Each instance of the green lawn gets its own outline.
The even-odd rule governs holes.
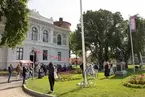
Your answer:
[[[129,68],[129,72],[127,76],[125,77],[116,77],[112,76],[108,79],[105,78],[103,73],[99,73],[99,77],[96,81],[96,86],[87,88],[80,88],[76,85],[77,83],[82,81],[82,79],[80,80],[69,81],[61,82],[56,82],[55,85],[55,90],[54,94],[58,96],[59,97],[145,97],[145,89],[137,89],[125,87],[122,84],[129,76],[130,75],[132,74],[132,70],[130,69]],[[44,79],[37,79],[33,80],[29,79],[26,86],[31,89],[41,92],[46,93],[49,91],[49,85],[47,77],[42,78]],[[81,77],[81,75],[75,74],[72,76]],[[144,73],[142,72],[137,72],[140,73]]]
[[[9,72],[8,74],[8,71],[0,71],[0,76],[8,76]],[[16,75],[18,73],[15,71],[13,71],[12,75]]]

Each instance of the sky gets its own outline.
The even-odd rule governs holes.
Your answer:
[[[28,4],[28,8],[31,9],[36,9],[42,15],[48,18],[53,17],[54,21],[59,20],[59,17],[62,17],[64,21],[67,21],[71,23],[71,29],[73,32],[76,28],[76,26],[79,22],[80,18],[80,0],[29,0]],[[118,11],[121,12],[122,16],[126,19],[128,19],[130,15],[138,14],[143,17],[145,17],[145,0],[82,0],[83,4],[83,11],[92,10],[96,11],[94,10],[105,9],[114,12]]]

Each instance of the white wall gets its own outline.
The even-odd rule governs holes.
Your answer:
[[[8,52],[7,48],[0,48],[0,68],[2,69],[6,69],[7,67],[7,50]]]
[[[56,58],[51,58],[50,55],[55,56],[55,57],[58,56],[58,52],[61,52],[61,57],[64,58],[69,58],[69,31],[65,29],[58,27],[54,26],[54,25],[49,23],[49,22],[44,21],[34,18],[31,17],[30,20],[30,25],[29,32],[25,41],[24,40],[24,45],[17,47],[23,47],[23,60],[30,60],[30,54],[33,49],[33,47],[37,50],[41,52],[42,53],[37,54],[37,60],[38,62],[46,64],[46,65],[50,63],[48,62],[53,62],[55,64],[59,64],[64,65],[64,64],[68,65],[69,64],[68,60],[57,61],[59,60]],[[7,65],[10,64],[14,64],[14,68],[17,65],[18,61],[17,59],[16,61],[16,49],[12,50],[13,49],[2,48],[4,49],[0,49],[0,68],[7,68]],[[58,45],[55,43],[53,43],[53,39],[54,31],[55,29],[57,32],[57,34],[65,34],[67,37],[67,41],[66,39],[67,45],[63,45],[63,41],[62,40],[62,45]],[[36,27],[38,30],[38,41],[32,41],[31,38],[31,29],[32,27]],[[49,39],[48,43],[43,42],[43,31],[46,30],[48,31]],[[43,60],[43,55],[42,57],[43,50],[48,50],[48,57],[47,55],[48,60]]]

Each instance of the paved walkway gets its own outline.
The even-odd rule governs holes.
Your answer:
[[[0,97],[31,97],[33,96],[28,96],[30,95],[24,93],[21,87],[22,85],[22,79],[17,80],[16,77],[12,77],[11,79],[11,83],[7,83],[7,77],[0,77]]]
[[[30,95],[24,93],[21,87],[16,88],[10,89],[0,91],[0,97],[31,97],[33,96],[28,96]]]

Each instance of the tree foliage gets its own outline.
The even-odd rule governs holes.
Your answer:
[[[27,7],[27,1],[29,0],[0,0],[0,19],[1,21],[3,17],[6,20],[5,25],[4,33],[2,34],[2,38],[0,44],[0,46],[6,46],[11,47],[13,48],[17,46],[15,45],[19,45],[24,41],[28,31],[28,27],[29,11]]]
[[[85,42],[86,50],[90,50],[93,57],[98,58],[98,61],[100,65],[101,68],[103,65],[104,60],[108,61],[111,54],[113,53],[113,56],[115,56],[115,54],[114,50],[119,46],[121,38],[120,39],[121,33],[122,31],[124,26],[123,19],[120,13],[119,12],[113,13],[107,10],[103,10],[101,9],[97,11],[94,11],[90,10],[84,13],[84,20]],[[78,26],[76,33],[80,33],[80,27]]]
[[[103,62],[106,61],[107,61],[112,58],[118,60],[117,53],[117,49],[120,49],[123,61],[126,62],[126,68],[127,66],[129,57],[130,59],[131,57],[131,48],[130,37],[129,22],[128,20],[124,20],[120,12],[117,12],[113,13],[107,10],[103,10],[101,9],[97,11],[95,11],[89,10],[83,14],[84,18],[84,28],[85,40],[85,44],[86,50],[92,51],[91,52],[91,56],[92,54],[93,59],[98,59],[99,64],[103,69]],[[140,15],[135,15],[136,27],[136,31],[131,33],[133,37],[134,53],[137,54],[139,59],[139,54],[144,52],[145,50],[145,19],[139,16]],[[76,39],[77,41],[81,40],[81,31],[80,24],[78,24],[77,29],[74,33],[75,33],[75,35],[73,39]],[[81,42],[75,42],[76,44],[74,45],[78,45],[81,46]]]
[[[81,35],[76,35],[81,33],[71,32],[70,35],[70,37],[69,41],[70,39],[69,43],[70,47],[69,45],[70,49],[70,51],[74,54],[77,56],[75,57],[80,56],[81,56],[82,50],[81,39],[79,39],[79,36]]]

